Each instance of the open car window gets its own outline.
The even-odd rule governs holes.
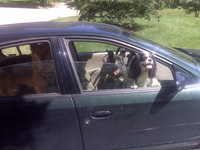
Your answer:
[[[91,42],[74,42],[75,47],[77,52],[100,52],[108,50],[111,51],[116,51],[118,47],[117,46],[105,43]]]
[[[153,87],[158,87],[171,85],[175,83],[173,75],[172,70],[169,66],[164,63],[153,58],[152,54],[147,54],[143,59],[147,58],[150,60],[146,60],[141,63],[137,60],[141,54],[136,50],[132,49],[128,49],[122,46],[118,46],[114,44],[110,43],[104,43],[96,41],[70,41],[69,45],[71,53],[79,80],[82,87],[83,91],[95,91],[99,90],[122,89],[133,89]],[[148,72],[145,76],[138,67],[142,65],[148,68],[152,68],[148,70],[153,70],[151,76]],[[135,74],[140,74],[140,77]]]

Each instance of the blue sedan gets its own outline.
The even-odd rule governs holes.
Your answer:
[[[200,56],[188,50],[167,48],[149,40],[115,26],[103,24],[83,22],[40,22],[36,23],[29,23],[5,25],[0,26],[0,150],[126,150],[144,150],[198,149],[200,144]]]

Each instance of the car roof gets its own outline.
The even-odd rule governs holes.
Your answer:
[[[34,37],[58,36],[70,35],[74,36],[79,35],[100,36],[107,37],[117,37],[122,36],[125,38],[127,37],[123,36],[124,31],[118,27],[111,25],[99,23],[83,22],[78,21],[80,22],[44,22],[24,23],[14,24],[4,25],[0,25],[0,43],[12,40],[17,40]]]
[[[136,34],[132,33],[130,34],[124,30],[116,26],[105,24],[100,23],[84,22],[36,22],[32,23],[24,23],[16,24],[4,25],[0,25],[0,44],[2,45],[6,44],[10,42],[24,40],[31,38],[33,38],[37,39],[40,37],[63,36],[80,36],[103,37],[108,38],[115,39],[131,44],[135,43],[133,44],[136,46],[147,50],[152,51],[160,56],[169,60],[175,62],[181,66],[186,67],[183,62],[178,61],[180,60],[172,55],[171,54],[171,50],[168,50],[168,48],[161,47],[156,43],[147,40],[142,38]]]

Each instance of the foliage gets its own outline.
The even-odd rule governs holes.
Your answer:
[[[164,3],[166,7],[171,8],[177,8],[180,4],[181,0],[163,0]]]
[[[38,2],[39,2],[41,6],[45,7],[50,6],[52,2],[59,2],[63,0],[38,0]]]
[[[38,0],[42,7],[43,5],[45,7],[50,5],[50,0]]]
[[[76,0],[74,3],[75,7],[80,10],[80,16],[79,20],[82,21],[90,21],[107,23],[114,24],[120,26],[129,27],[131,28],[134,24],[134,18],[138,17],[140,18],[144,18],[148,20],[150,20],[152,16],[156,17],[159,21],[158,9],[161,9],[162,5],[162,0]]]
[[[24,7],[30,7],[32,8],[40,6],[45,7],[53,5],[51,4],[56,2],[67,1],[65,0],[0,0],[0,5],[3,6],[9,7],[7,6],[14,7],[21,7],[19,6]]]
[[[39,2],[36,0],[37,1],[33,0],[0,0],[0,6],[4,7],[8,7],[23,8],[37,8],[39,6]]]
[[[191,14],[189,13],[194,12],[195,13],[195,17],[199,17],[200,9],[200,0],[183,0],[182,6],[186,11],[186,13]]]

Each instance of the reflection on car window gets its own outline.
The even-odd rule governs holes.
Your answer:
[[[22,45],[20,46],[11,47],[3,49],[2,48],[2,53],[6,56],[15,56],[22,55],[26,54],[27,55],[31,54],[30,47],[29,45]]]
[[[86,91],[104,90],[111,89],[133,89],[151,87],[158,87],[166,85],[174,84],[174,81],[172,73],[168,66],[161,63],[157,62],[151,53],[144,52],[140,52],[123,48],[118,46],[106,43],[94,42],[85,42],[87,41],[81,42],[76,41],[74,42],[70,42],[69,45],[74,62],[75,67],[83,90]]]
[[[5,96],[17,96],[31,94],[53,93],[58,92],[58,90],[55,73],[54,67],[54,63],[52,59],[51,53],[50,46],[48,42],[41,42],[39,43],[32,43],[28,45],[24,46],[18,46],[10,48],[3,49],[3,54],[7,57],[3,57],[0,61],[0,97]],[[18,53],[15,54],[17,55],[9,55],[15,53],[12,53],[17,51],[13,51],[16,47]]]

